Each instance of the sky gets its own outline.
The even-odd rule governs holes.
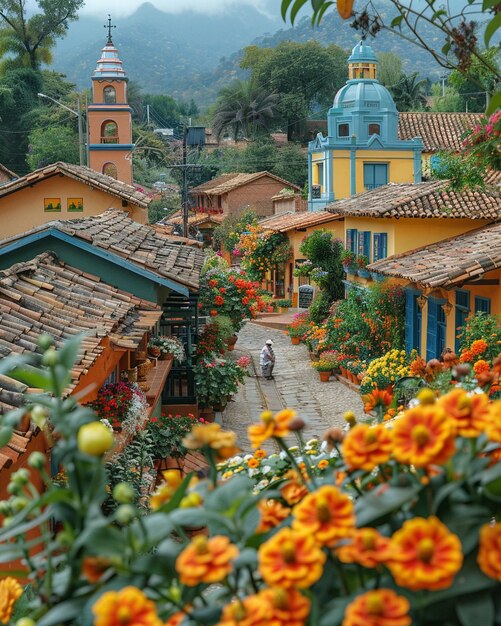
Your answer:
[[[155,0],[149,0],[154,6],[163,11],[171,13],[178,13],[189,8],[201,13],[209,13],[213,14],[222,12],[227,8],[245,4],[254,6],[262,12],[268,15],[277,15],[279,10],[279,3],[268,0],[188,0]],[[83,15],[97,15],[102,16],[103,12],[110,13],[115,16],[126,16],[132,13],[142,4],[144,0],[100,0],[86,0],[84,7],[79,11]]]

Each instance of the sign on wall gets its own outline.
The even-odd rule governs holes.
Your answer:
[[[314,295],[314,287],[307,285],[301,285],[298,289],[298,308],[309,308],[312,303]]]

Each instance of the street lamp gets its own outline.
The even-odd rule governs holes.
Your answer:
[[[83,135],[83,127],[80,95],[77,95],[77,111],[74,110],[57,100],[45,94],[41,93],[37,93],[37,96],[51,101],[61,107],[65,109],[75,115],[78,119],[79,152],[80,165],[84,165],[84,160],[85,147]]]

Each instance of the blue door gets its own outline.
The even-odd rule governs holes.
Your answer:
[[[407,289],[405,292],[406,297],[405,314],[405,343],[406,351],[410,353],[415,348],[419,353],[421,349],[421,336],[422,314],[421,310],[418,305],[417,298],[422,294],[418,291]]]
[[[371,190],[388,183],[388,164],[384,163],[364,163],[364,186],[366,190]]]
[[[470,312],[470,294],[468,291],[460,290],[456,290],[455,328],[456,333],[455,338],[455,350],[457,354],[459,354],[460,346],[460,341],[458,336],[462,329],[466,325],[466,320]]]
[[[446,317],[442,305],[445,301],[432,298],[428,298],[428,314],[427,335],[426,356],[427,360],[440,357],[445,348],[446,336]]]

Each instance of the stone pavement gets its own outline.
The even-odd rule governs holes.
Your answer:
[[[350,409],[358,416],[363,415],[363,405],[359,395],[334,379],[327,383],[321,383],[317,373],[310,365],[307,349],[304,345],[293,346],[288,336],[282,331],[249,323],[240,331],[234,354],[235,358],[248,353],[253,362],[249,369],[251,374],[222,414],[222,422],[224,427],[235,431],[238,436],[239,445],[246,451],[250,449],[246,434],[248,424],[259,420],[260,413],[265,409],[277,411],[285,407],[293,408],[307,423],[305,430],[305,438],[321,437],[326,428],[335,425],[344,425],[344,413]],[[276,358],[274,381],[268,381],[260,377],[259,354],[267,338],[273,339]]]

